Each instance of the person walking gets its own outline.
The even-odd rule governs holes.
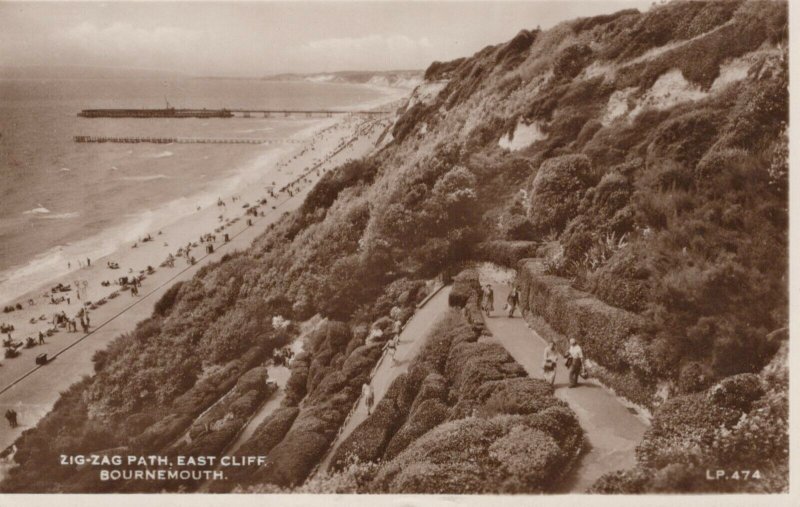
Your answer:
[[[393,362],[396,362],[395,357],[396,352],[399,340],[399,334],[395,334],[391,339],[387,341],[385,347],[392,358]]]
[[[364,383],[362,387],[362,393],[365,399],[367,410],[368,416],[371,415],[371,411],[374,403],[374,391],[369,383]]]
[[[38,335],[38,339],[39,345],[41,345],[45,344],[45,339],[44,335],[42,331],[39,331]]]
[[[555,378],[558,355],[552,342],[549,342],[544,350],[542,367],[544,379],[552,385],[553,387]]]
[[[516,287],[513,287],[507,298],[508,312],[508,317],[513,319],[513,314],[519,302],[519,293]]]
[[[583,355],[581,347],[577,343],[576,339],[572,338],[570,341],[570,346],[566,355],[565,356],[567,360],[566,364],[569,368],[569,374],[570,388],[575,388],[578,384],[578,380],[583,367]]]
[[[484,290],[483,296],[484,310],[486,313],[487,317],[491,317],[491,313],[494,309],[494,295],[493,290],[490,284],[487,284]]]

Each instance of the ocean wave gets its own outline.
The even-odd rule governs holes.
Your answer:
[[[75,218],[81,215],[77,212],[65,212],[67,213],[52,214],[48,214],[44,216],[40,218],[52,220],[65,219]]]
[[[128,181],[132,181],[141,182],[162,179],[167,179],[170,177],[162,174],[157,174],[155,175],[129,176],[123,177],[122,180]]]
[[[61,170],[59,171],[65,172],[69,172],[70,170],[69,168],[63,167],[59,169]]]
[[[272,127],[264,127],[262,128],[256,128],[237,130],[234,132],[241,133],[251,133],[262,132],[266,132],[274,130],[274,128]]]
[[[163,158],[170,157],[174,155],[174,153],[170,151],[164,151],[157,154],[151,156],[151,158]]]
[[[50,210],[40,205],[39,206],[39,207],[29,210],[23,212],[24,215],[30,215],[32,214],[37,215],[46,214],[50,213]]]

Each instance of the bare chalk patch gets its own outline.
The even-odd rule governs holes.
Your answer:
[[[631,87],[621,90],[617,90],[610,96],[606,110],[601,121],[602,126],[607,126],[616,119],[627,114],[629,110],[629,100],[631,96],[637,89],[636,87]]]
[[[650,108],[658,110],[668,109],[678,104],[691,101],[696,101],[706,97],[708,93],[703,91],[700,86],[687,81],[679,69],[673,69],[661,75],[651,87],[638,102],[636,106],[630,113],[630,117],[634,118],[645,109]]]
[[[507,134],[500,138],[498,142],[499,146],[512,151],[516,151],[524,148],[532,144],[537,141],[543,140],[547,138],[547,134],[542,131],[538,122],[534,122],[530,124],[525,124],[521,119],[512,134]]]

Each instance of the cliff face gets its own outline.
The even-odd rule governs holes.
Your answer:
[[[720,2],[676,2],[641,13],[630,11],[564,23],[546,31],[522,31],[508,43],[488,47],[469,58],[430,65],[380,151],[325,175],[301,208],[255,242],[252,249],[212,267],[178,289],[170,306],[113,347],[98,374],[68,392],[48,419],[51,428],[68,414],[76,420],[60,441],[72,452],[92,446],[90,435],[103,435],[105,448],[122,445],[161,423],[179,431],[188,422],[169,415],[176,402],[192,403],[203,366],[229,364],[265,340],[273,314],[301,321],[319,312],[336,322],[337,333],[327,332],[296,365],[289,407],[307,400],[289,431],[260,477],[284,486],[301,482],[328,445],[375,359],[363,345],[366,329],[396,306],[408,316],[422,279],[456,272],[464,261],[493,258],[515,265],[514,252],[528,254],[536,245],[546,274],[556,276],[637,320],[636,341],[613,344],[625,354],[597,354],[597,363],[645,384],[668,380],[691,401],[673,403],[666,414],[684,413],[709,386],[732,375],[758,373],[781,345],[771,332],[787,323],[787,5],[781,2]],[[20,441],[21,457],[32,468],[5,489],[30,489],[36,463],[57,450],[43,448],[36,429]],[[130,373],[124,365],[131,359],[189,346],[195,349]],[[649,461],[648,466],[666,467],[685,459],[680,442],[671,456]],[[70,482],[69,471],[60,470],[48,488]],[[139,400],[136,385],[151,385],[151,399]],[[747,390],[753,378],[728,387]],[[183,412],[200,413],[199,401]],[[780,414],[780,395],[774,395],[776,411]],[[591,337],[602,351],[602,336]],[[730,424],[730,412],[718,424]]]

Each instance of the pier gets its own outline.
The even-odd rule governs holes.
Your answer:
[[[263,144],[279,142],[283,143],[288,142],[297,142],[290,140],[252,139],[246,138],[182,138],[160,137],[118,137],[96,136],[74,136],[74,142],[79,143],[124,143],[133,144],[137,143],[170,144],[174,143],[181,144]]]
[[[260,110],[250,109],[228,109],[229,112],[236,116],[247,118],[257,117],[270,118],[274,116],[281,117],[295,117],[299,116],[304,117],[331,117],[335,115],[377,116],[387,115],[392,113],[390,111],[344,110],[276,110],[264,109]]]
[[[280,117],[304,117],[308,118],[317,117],[332,117],[336,115],[352,115],[373,117],[391,114],[391,111],[375,110],[302,110],[280,109],[184,109],[166,108],[164,109],[86,109],[79,112],[77,116],[85,118],[175,118],[179,119],[186,118],[226,118],[239,117],[248,118],[259,117],[263,118]]]

